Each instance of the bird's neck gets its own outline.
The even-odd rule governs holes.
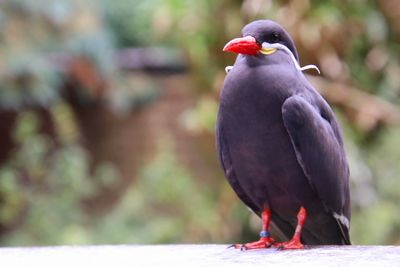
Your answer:
[[[240,60],[244,60],[246,64],[250,67],[264,66],[275,65],[285,66],[285,68],[293,69],[291,68],[298,69],[296,68],[296,64],[290,57],[290,56],[283,51],[278,50],[278,51],[271,55],[267,55],[259,54],[255,56],[245,56],[241,55],[239,56],[243,58]]]

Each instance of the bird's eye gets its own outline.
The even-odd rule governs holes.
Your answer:
[[[277,32],[273,32],[271,35],[270,39],[271,43],[276,43],[280,41],[280,34]]]

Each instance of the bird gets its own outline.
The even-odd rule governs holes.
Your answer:
[[[217,154],[225,176],[234,191],[244,204],[262,219],[262,227],[259,240],[244,244],[234,244],[233,247],[243,250],[276,247],[280,249],[303,249],[305,245],[351,245],[349,234],[350,220],[349,169],[340,127],[330,106],[310,83],[302,72],[307,69],[318,68],[313,65],[300,67],[299,58],[294,42],[286,30],[276,22],[269,20],[256,20],[243,27],[241,37],[232,39],[224,46],[223,51],[237,54],[234,65],[226,68],[227,74],[220,92],[216,123],[215,141]],[[277,234],[287,241],[278,242],[270,233],[270,226]]]

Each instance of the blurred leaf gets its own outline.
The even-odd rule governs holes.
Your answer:
[[[215,126],[216,122],[217,106],[217,102],[213,99],[209,98],[203,98],[198,101],[197,105],[193,109],[189,110],[182,114],[181,119],[182,124],[190,131],[198,132],[205,131],[210,133],[214,133]]]

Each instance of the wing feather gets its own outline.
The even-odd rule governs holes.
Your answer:
[[[292,144],[295,150],[297,159],[303,170],[310,184],[317,193],[327,209],[332,213],[338,223],[346,243],[350,243],[348,235],[350,215],[349,198],[349,170],[338,125],[331,110],[326,102],[321,98],[318,102],[318,106],[310,104],[303,96],[295,95],[286,99],[282,107],[282,113],[284,124],[291,139]]]

